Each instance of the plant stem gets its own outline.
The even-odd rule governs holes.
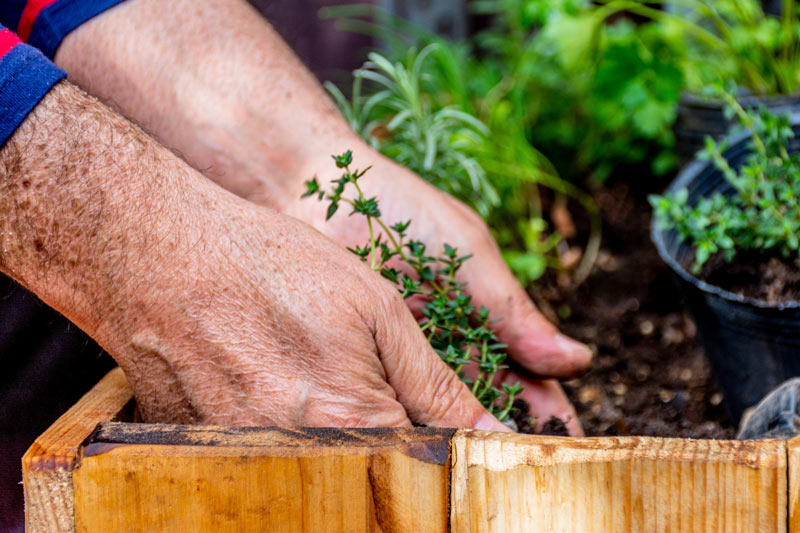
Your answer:
[[[374,271],[380,270],[380,266],[376,266],[375,258],[376,252],[378,254],[374,233],[372,221],[372,216],[366,215],[369,231],[370,261],[370,268]],[[356,188],[358,195],[358,199],[362,201],[367,200],[357,181],[358,176],[354,175],[347,165],[345,169],[351,182],[353,183]]]
[[[517,392],[512,394],[509,394],[506,400],[506,406],[503,411],[496,415],[498,420],[503,421],[509,416],[510,411],[513,407],[513,403],[517,396]]]

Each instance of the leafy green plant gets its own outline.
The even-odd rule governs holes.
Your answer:
[[[427,34],[379,10],[356,6],[325,11],[327,16],[339,16],[344,27],[373,34],[387,43],[389,60],[399,60],[409,48],[439,41],[445,49],[437,55],[443,73],[436,94],[481,119],[490,129],[492,138],[509,126],[506,139],[535,146],[536,178],[562,176],[573,182],[588,176],[598,184],[619,173],[640,175],[647,166],[653,175],[665,175],[677,165],[672,129],[682,89],[699,92],[707,86],[731,79],[753,94],[795,94],[800,83],[800,13],[793,0],[784,0],[781,15],[766,14],[757,0],[469,0],[467,8],[488,20],[488,28],[462,42],[450,42]],[[377,22],[371,24],[360,18],[366,16]],[[501,189],[490,175],[490,184]]]
[[[765,14],[758,0],[600,0],[596,6],[588,2],[557,2],[542,8],[542,0],[485,0],[496,7],[493,49],[513,51],[513,46],[503,45],[511,27],[530,44],[517,50],[531,71],[527,81],[536,106],[531,116],[532,139],[567,176],[589,174],[599,183],[619,171],[649,160],[652,173],[660,176],[675,168],[677,161],[672,127],[682,90],[700,93],[708,86],[732,80],[752,94],[794,94],[800,82],[800,23],[793,0],[784,1],[781,16]],[[538,16],[525,18],[526,8]]]
[[[534,58],[522,60],[527,64],[536,66],[524,82],[530,97],[530,137],[568,177],[588,176],[594,183],[602,183],[619,172],[628,172],[637,165],[656,175],[664,175],[676,166],[674,135],[672,129],[684,80],[669,41],[656,24],[636,24],[624,19],[606,25],[598,8],[587,8],[578,15],[559,17],[555,20],[573,19],[572,24],[593,38],[582,47],[583,56],[572,50],[563,42],[574,39],[574,32],[569,33],[559,28],[566,23],[549,23],[531,34],[529,55]]]
[[[432,43],[417,53],[413,50],[408,57],[408,67],[401,62],[393,63],[378,53],[370,53],[368,62],[354,73],[353,93],[349,101],[334,84],[326,83],[326,87],[335,99],[353,128],[376,148],[389,157],[425,178],[439,188],[468,202],[484,217],[501,202],[497,192],[487,178],[486,173],[473,155],[489,134],[488,128],[474,116],[461,110],[456,105],[442,105],[426,96],[421,87],[425,61],[438,46]],[[364,81],[372,82],[378,87],[365,99],[361,93]]]
[[[429,255],[424,243],[408,238],[407,231],[412,221],[398,222],[390,226],[382,220],[377,197],[367,198],[358,183],[369,169],[350,169],[353,162],[352,152],[332,157],[343,173],[328,190],[323,189],[316,178],[306,182],[307,189],[303,197],[316,196],[319,200],[328,202],[327,219],[333,217],[343,203],[353,208],[350,215],[357,214],[365,216],[369,229],[369,240],[365,245],[349,249],[372,269],[396,285],[403,298],[420,295],[424,301],[421,311],[420,327],[436,352],[459,376],[483,405],[501,421],[507,420],[514,400],[523,389],[519,384],[505,385],[500,389],[494,386],[494,377],[498,371],[505,368],[506,353],[491,328],[490,312],[484,306],[477,310],[464,290],[464,283],[457,281],[456,276],[460,268],[471,256],[459,256],[457,249],[445,244],[441,253],[436,257]],[[472,362],[477,363],[477,375],[474,380],[466,379],[463,368]],[[356,193],[352,199],[344,195],[351,184]]]
[[[326,10],[327,16],[339,16],[345,28],[381,34],[389,39],[389,57],[373,52],[364,67],[354,72],[352,93],[349,99],[331,83],[326,84],[353,128],[377,149],[415,171],[439,187],[469,203],[487,220],[515,273],[525,283],[537,279],[547,267],[559,267],[553,233],[548,231],[542,216],[540,186],[576,200],[589,214],[592,232],[582,259],[573,277],[578,283],[588,276],[599,248],[601,223],[594,203],[586,193],[560,177],[554,167],[531,143],[527,122],[526,99],[517,85],[498,68],[495,62],[482,59],[469,44],[450,42],[414,29],[396,19],[388,18],[384,12],[365,6],[350,6]],[[380,22],[373,26],[354,17],[371,15]],[[422,46],[421,50],[409,45],[405,37]]]
[[[741,126],[749,130],[751,154],[739,169],[733,169],[723,155],[728,146],[726,140],[719,143],[707,138],[707,148],[699,157],[712,161],[735,191],[732,195],[714,194],[690,206],[686,188],[666,196],[652,196],[650,200],[661,228],[676,230],[681,240],[691,242],[695,249],[695,260],[691,268],[697,274],[709,258],[720,252],[726,261],[731,261],[739,250],[752,250],[789,257],[800,257],[798,236],[800,229],[800,157],[788,152],[788,142],[794,135],[788,116],[775,116],[764,107],[756,111],[743,109],[729,92],[722,94],[728,105],[729,113],[736,116]]]
[[[504,139],[535,147],[534,165],[540,175],[573,181],[588,176],[601,183],[624,166],[648,162],[656,174],[663,174],[675,166],[671,127],[684,81],[669,40],[654,23],[637,26],[624,19],[607,25],[602,10],[587,0],[471,0],[468,9],[488,19],[489,27],[463,42],[451,42],[421,33],[379,11],[351,7],[340,10],[328,10],[325,14],[343,16],[343,26],[388,38],[389,57],[395,60],[413,45],[438,42],[444,49],[436,58],[444,75],[436,88],[487,124],[494,135],[505,132]],[[379,22],[371,28],[353,17],[368,14]]]
[[[628,0],[607,0],[599,11],[604,17],[621,12],[633,13],[659,22],[662,26],[662,32],[669,35],[687,80],[687,88],[698,91],[711,84],[731,79],[755,94],[795,94],[800,84],[800,15],[793,0],[783,0],[780,16],[764,13],[761,0]],[[672,5],[670,12],[657,8],[653,5]]]

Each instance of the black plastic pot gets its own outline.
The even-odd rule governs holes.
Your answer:
[[[681,168],[693,160],[697,152],[705,147],[705,137],[710,136],[718,140],[725,136],[733,122],[727,120],[724,115],[724,104],[721,100],[705,98],[685,91],[681,96],[674,128],[677,157]],[[739,103],[746,109],[753,109],[762,104],[777,114],[800,112],[800,96],[777,96],[761,97],[744,94],[739,97]]]
[[[699,336],[713,373],[724,396],[729,415],[734,423],[738,424],[744,410],[756,404],[772,389],[789,378],[800,375],[800,302],[790,302],[776,307],[759,300],[738,295],[695,278],[686,268],[694,261],[694,251],[689,243],[680,243],[676,232],[660,230],[654,220],[651,230],[651,235],[661,257],[672,269],[689,310],[696,323]],[[688,188],[690,203],[717,191],[730,195],[734,190],[710,162],[696,162],[684,168],[668,189],[667,193]],[[748,136],[744,134],[731,140],[731,148],[724,154],[734,168],[742,165],[748,152]],[[800,138],[793,138],[789,149],[794,152],[800,151]],[[795,119],[795,133],[800,136],[800,123]]]

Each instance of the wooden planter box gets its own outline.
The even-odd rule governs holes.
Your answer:
[[[153,425],[132,423],[132,393],[119,368],[108,375],[37,440],[23,458],[27,528],[33,532],[159,531],[180,532],[256,531],[509,532],[771,532],[800,531],[800,440],[724,441],[632,437],[574,439],[431,429],[299,429]]]

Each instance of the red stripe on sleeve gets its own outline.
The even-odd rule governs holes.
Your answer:
[[[35,21],[43,9],[56,2],[58,0],[28,0],[20,18],[20,19],[17,29],[17,33],[22,40],[27,41]]]
[[[11,31],[7,29],[2,29],[0,32],[0,59],[8,52],[17,45],[21,43],[20,39],[16,34]]]

